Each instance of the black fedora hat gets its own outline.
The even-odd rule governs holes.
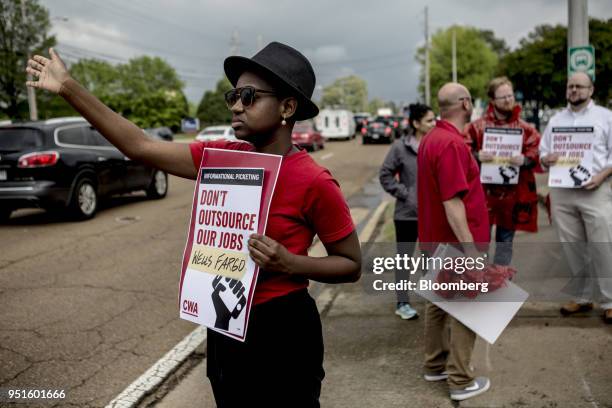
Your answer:
[[[230,56],[224,60],[224,69],[227,77],[234,87],[240,76],[246,71],[262,72],[270,76],[272,80],[279,82],[286,88],[291,91],[291,96],[297,97],[298,105],[294,118],[300,120],[311,118],[317,115],[319,111],[318,107],[311,100],[316,80],[312,66],[305,56],[293,48],[277,42],[271,42],[251,58],[236,56]]]

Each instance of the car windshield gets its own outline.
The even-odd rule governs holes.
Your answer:
[[[0,151],[7,152],[11,152],[20,151],[29,148],[39,147],[43,145],[43,135],[39,130],[28,128],[0,128]]]
[[[212,130],[205,130],[200,133],[202,135],[222,135],[224,134],[224,130],[222,129],[216,129]]]

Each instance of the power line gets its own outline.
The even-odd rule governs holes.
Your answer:
[[[141,42],[131,39],[121,38],[103,33],[97,32],[88,34],[94,37],[108,40],[116,44],[124,45],[132,48],[135,46],[145,50],[151,51],[166,59],[169,55],[173,55],[176,57],[189,58],[197,61],[202,64],[212,65],[213,64],[220,64],[219,62],[223,57],[202,57],[192,54],[181,53],[170,50],[157,48]]]
[[[61,55],[67,51],[78,58],[87,58],[100,59],[109,62],[128,63],[129,59],[113,55],[92,51],[81,48],[70,44],[61,43],[57,46]],[[177,69],[173,67],[178,74],[183,77],[187,77],[195,79],[218,78],[218,75],[202,73],[193,71],[189,72],[190,70],[185,71],[185,68]],[[64,49],[68,47],[68,51]]]
[[[187,26],[168,21],[149,14],[143,13],[142,10],[126,7],[126,2],[118,3],[112,2],[113,6],[107,6],[106,4],[93,0],[85,0],[88,2],[98,8],[103,10],[108,13],[118,16],[125,19],[126,17],[132,19],[132,23],[134,18],[140,21],[138,22],[149,26],[159,23],[174,27],[179,31],[188,32],[202,38],[214,41],[221,41],[222,37],[215,37],[190,28]],[[123,9],[124,13],[121,12]]]

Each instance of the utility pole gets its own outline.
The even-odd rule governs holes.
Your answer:
[[[230,55],[239,55],[240,50],[239,46],[240,48],[239,34],[237,29],[234,29],[234,30],[231,37],[230,44],[231,48],[230,49]]]
[[[428,15],[428,6],[425,6],[425,104],[429,106],[431,105],[430,74],[430,68],[429,45],[429,38]]]
[[[452,82],[457,82],[457,70],[456,51],[456,33],[455,26],[453,26],[452,29]]]
[[[568,47],[576,47],[589,45],[588,9],[588,0],[568,0]]]
[[[35,89],[32,87],[27,87],[27,95],[29,108],[30,120],[34,121],[39,119],[38,118]],[[20,2],[21,8],[21,12],[22,20],[24,27],[26,24],[26,9],[25,0],[21,0]],[[26,51],[26,54],[29,60],[30,57],[30,52],[29,47]],[[33,79],[31,75],[27,73],[27,80],[32,81]]]

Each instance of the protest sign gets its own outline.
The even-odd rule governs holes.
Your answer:
[[[179,304],[181,318],[204,325],[243,342],[247,336],[248,319],[258,272],[257,266],[249,256],[247,241],[252,233],[264,233],[270,204],[283,156],[229,150],[205,149],[196,185],[188,239],[184,254],[180,285]]]
[[[558,153],[560,156],[557,162],[550,167],[548,187],[573,188],[580,188],[591,179],[593,172],[593,154],[592,149],[594,138],[594,128],[586,126],[584,127],[553,127],[552,132],[552,153]]]
[[[489,152],[494,156],[493,161],[481,163],[481,182],[489,184],[517,184],[519,179],[519,166],[510,164],[510,159],[521,154],[522,150],[523,134],[523,130],[519,128],[498,128],[486,127],[484,133],[482,151]]]
[[[433,290],[414,290],[417,294],[439,307],[466,326],[490,344],[494,344],[495,342],[529,296],[525,291],[513,283],[508,281],[505,286],[491,292],[481,293],[474,299],[468,299],[449,301],[439,295]],[[448,245],[439,245],[434,253],[433,258],[459,257],[464,255],[456,249]],[[422,279],[432,282],[436,282],[439,269],[435,269],[428,272]]]

